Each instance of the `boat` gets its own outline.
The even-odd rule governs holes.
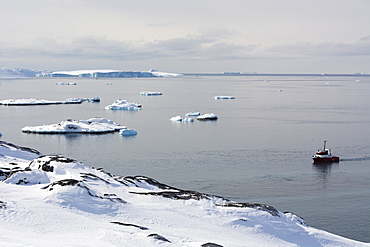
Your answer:
[[[339,162],[339,158],[338,156],[334,156],[331,154],[331,150],[326,148],[326,143],[327,141],[325,139],[323,149],[316,151],[315,155],[313,156],[312,157],[314,163],[330,163]]]

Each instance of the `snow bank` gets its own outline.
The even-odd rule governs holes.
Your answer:
[[[118,131],[127,128],[109,120],[102,118],[91,118],[87,120],[74,120],[70,119],[61,122],[57,124],[37,126],[32,127],[28,126],[22,128],[22,132],[29,133],[55,134],[78,133],[93,134],[106,133]]]
[[[132,102],[128,102],[125,100],[117,99],[117,100],[112,103],[112,104],[105,107],[105,109],[110,110],[123,110],[134,111],[141,110],[142,105],[138,103]]]
[[[338,236],[308,226],[303,219],[292,213],[283,213],[271,206],[263,204],[243,203],[234,202],[218,196],[180,189],[166,185],[146,176],[133,176],[125,177],[112,175],[100,169],[90,168],[75,160],[57,155],[43,156],[35,150],[21,147],[0,141],[0,204],[1,233],[0,246],[6,246],[143,246],[148,247],[161,245],[166,246],[225,246],[242,247],[251,246],[255,247],[264,246],[338,246],[345,247],[370,245]],[[16,166],[10,160],[17,160]]]

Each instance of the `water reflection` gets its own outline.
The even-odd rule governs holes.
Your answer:
[[[330,174],[332,170],[332,169],[337,168],[339,167],[338,163],[313,163],[312,165],[314,170],[317,172],[317,176],[321,181],[322,179],[323,189],[324,189],[328,186],[329,182]]]

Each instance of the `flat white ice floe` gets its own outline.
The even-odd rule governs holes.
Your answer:
[[[140,95],[145,96],[155,96],[162,95],[162,92],[152,92],[144,91],[140,93]]]
[[[197,120],[216,120],[219,118],[213,113],[206,113],[208,114],[201,115],[197,117]]]
[[[200,112],[188,112],[190,113],[186,113],[185,116],[199,116],[200,114]]]
[[[117,99],[117,100],[112,103],[112,104],[105,107],[105,109],[110,110],[125,110],[132,111],[141,110],[141,104],[133,102],[128,102],[125,100]]]
[[[23,106],[40,105],[44,105],[65,104],[81,104],[81,103],[86,101],[91,102],[99,102],[101,98],[97,97],[95,97],[91,99],[83,98],[71,98],[64,100],[60,101],[50,100],[31,98],[22,98],[10,99],[2,100],[0,101],[0,105],[13,106]]]
[[[173,121],[182,121],[182,120],[181,116],[173,116],[175,117],[171,117],[170,120]]]
[[[369,244],[342,237],[308,226],[304,219],[292,213],[283,213],[274,207],[264,204],[235,202],[222,197],[172,187],[145,176],[118,176],[105,172],[102,168],[94,169],[67,157],[52,155],[43,156],[35,150],[0,141],[0,218],[1,246],[73,246],[131,246],[140,247],[171,246],[188,247],[192,246],[255,247],[319,246],[324,247],[368,247]]]
[[[214,96],[213,99],[235,99],[235,97],[233,96]]]
[[[69,119],[56,124],[37,126],[27,126],[22,128],[22,132],[29,133],[57,134],[76,133],[96,134],[101,133],[106,133],[118,131],[127,127],[121,126],[113,121],[102,118],[91,118],[86,120],[75,120]]]
[[[60,82],[56,83],[56,85],[77,85],[77,83],[75,82]]]

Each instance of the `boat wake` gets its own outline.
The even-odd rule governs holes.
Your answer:
[[[340,159],[341,162],[345,162],[358,161],[365,161],[370,160],[370,158],[368,155],[367,157],[355,158],[344,159]]]

